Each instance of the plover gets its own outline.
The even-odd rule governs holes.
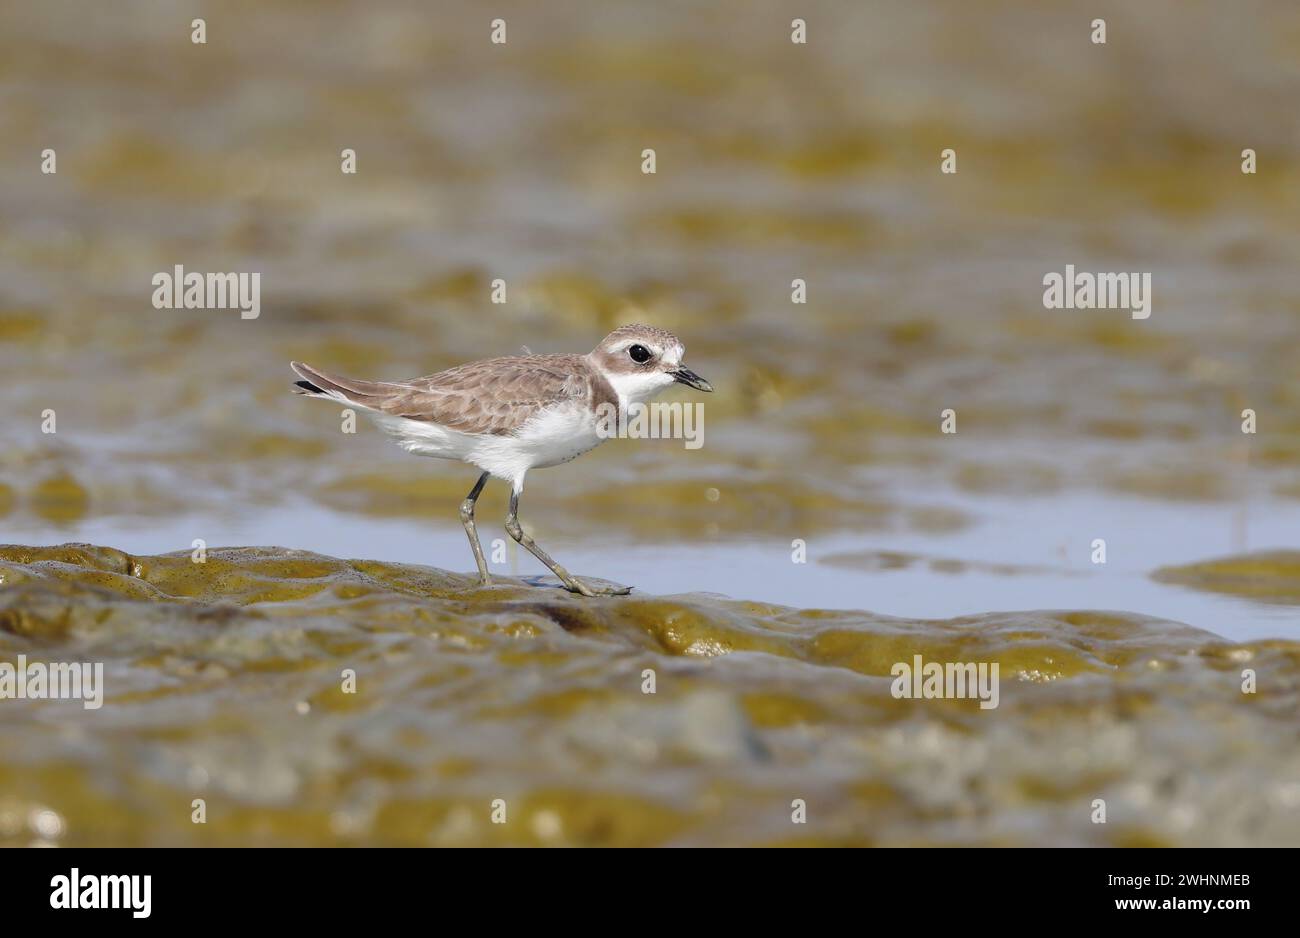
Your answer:
[[[296,382],[294,392],[341,402],[363,410],[405,450],[415,454],[462,461],[481,469],[481,474],[459,509],[483,586],[492,583],[474,522],[475,504],[490,476],[506,481],[512,486],[505,528],[510,535],[549,568],[569,590],[587,596],[628,593],[630,587],[595,588],[577,579],[547,554],[518,524],[518,505],[527,472],[568,462],[605,441],[597,420],[597,408],[615,406],[623,413],[631,404],[642,404],[676,382],[703,391],[713,391],[708,382],[682,365],[684,346],[675,335],[660,329],[640,324],[622,326],[611,333],[589,354],[526,355],[489,359],[458,366],[434,375],[402,381],[365,381],[328,375],[298,361],[290,365],[303,380]]]

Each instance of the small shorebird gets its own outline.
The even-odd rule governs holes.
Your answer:
[[[476,560],[481,584],[492,583],[474,522],[475,504],[490,476],[512,484],[506,527],[508,533],[549,568],[569,590],[587,596],[628,593],[630,588],[593,588],[571,575],[522,530],[518,520],[518,504],[527,471],[565,463],[603,443],[597,408],[617,407],[621,415],[631,404],[642,404],[674,382],[711,392],[711,384],[682,365],[684,346],[672,333],[645,325],[625,325],[612,332],[589,354],[524,355],[471,362],[427,377],[391,382],[358,380],[328,375],[298,361],[290,365],[303,380],[296,382],[295,393],[339,401],[366,411],[403,449],[415,454],[463,461],[483,471],[460,507],[460,516]]]

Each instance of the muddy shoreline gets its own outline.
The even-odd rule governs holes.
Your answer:
[[[467,576],[425,567],[346,560],[272,548],[212,549],[199,564],[190,552],[136,557],[104,546],[0,547],[0,658],[104,662],[104,708],[93,712],[67,700],[4,700],[0,711],[0,842],[86,844],[405,844],[1285,844],[1300,836],[1294,718],[1300,677],[1300,643],[1279,641],[1233,644],[1187,626],[1141,616],[1081,611],[994,613],[943,621],[898,619],[859,612],[796,609],[702,595],[580,598],[534,580],[477,589]],[[891,693],[891,667],[918,654],[927,661],[997,661],[1003,680],[996,710],[971,699],[900,699]],[[524,824],[491,822],[496,800]],[[1106,802],[1107,823],[1093,823],[1096,799]],[[806,823],[791,823],[795,800],[805,803]],[[206,823],[192,822],[196,798],[205,804]],[[1254,693],[1241,691],[1246,669],[1255,675]]]

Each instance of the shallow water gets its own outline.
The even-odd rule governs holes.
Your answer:
[[[1297,843],[1296,655],[1300,534],[1300,318],[1297,146],[1289,118],[1299,91],[1300,9],[1280,3],[1184,3],[803,3],[813,43],[791,47],[786,4],[659,5],[501,2],[512,40],[491,48],[478,4],[234,3],[208,13],[213,40],[197,48],[165,5],[139,0],[103,8],[52,0],[0,10],[0,496],[0,541],[48,546],[81,540],[147,557],[207,546],[275,545],[229,556],[229,578],[155,559],[160,594],[105,552],[61,568],[6,547],[0,655],[99,656],[109,665],[110,708],[4,701],[0,708],[0,839],[7,843],[773,843]],[[594,605],[517,586],[481,602],[453,592],[472,561],[454,512],[474,473],[397,452],[366,423],[345,434],[338,408],[288,395],[291,358],[366,378],[406,377],[528,346],[538,352],[586,350],[615,325],[641,319],[683,336],[689,365],[710,380],[703,447],[621,441],[528,480],[523,522],[571,570],[639,587],[632,598]],[[913,654],[999,659],[1006,683],[998,710],[888,696],[888,663]],[[1153,313],[1043,309],[1041,277],[1065,266],[1153,273]],[[150,277],[174,266],[262,273],[262,314],[152,308]],[[480,501],[484,540],[503,538],[504,494],[495,484]],[[482,805],[503,796],[526,824],[487,825]],[[534,576],[542,569],[508,544],[496,571]],[[355,700],[332,690],[348,661],[364,676]],[[213,820],[201,830],[187,819],[196,791],[210,798]],[[264,598],[250,603],[248,577],[277,558]],[[1106,47],[1085,41],[1094,16],[1111,23]],[[358,175],[338,173],[340,148],[358,150]],[[809,825],[791,828],[789,803],[808,799]],[[38,174],[42,148],[58,149],[58,174]],[[936,171],[944,147],[959,152],[957,176]],[[659,694],[640,694],[642,668],[660,671]],[[1244,146],[1259,150],[1259,174],[1238,171]],[[638,172],[644,146],[658,148],[657,175]],[[1107,826],[1088,820],[1093,797],[1111,805]],[[1259,694],[1239,693],[1245,667],[1258,670]],[[488,301],[495,277],[509,282],[509,303]],[[794,277],[808,281],[808,303],[789,302]],[[1257,411],[1258,433],[1240,433],[1242,409]],[[939,433],[944,409],[957,411],[957,434]]]
[[[590,531],[588,537],[564,536],[559,523],[533,533],[572,570],[632,585],[641,593],[708,592],[803,607],[870,610],[911,619],[944,618],[988,611],[1095,608],[1128,611],[1186,623],[1235,641],[1275,638],[1300,639],[1300,615],[1273,590],[1221,590],[1161,572],[1212,557],[1234,556],[1237,507],[1166,505],[1133,498],[1108,499],[1085,493],[1030,499],[951,497],[977,520],[953,533],[837,533],[812,540],[805,563],[795,563],[790,543],[767,538],[731,543],[707,536],[668,544],[622,544],[607,531]],[[416,561],[467,573],[474,563],[460,525],[446,518],[377,518],[339,514],[311,503],[292,501],[272,509],[234,517],[184,516],[135,524],[121,520],[87,521],[52,532],[39,525],[10,527],[11,536],[28,543],[111,542],[130,552],[191,548],[196,537],[211,545],[272,544],[343,557],[360,544],[369,558],[399,563]],[[541,575],[547,570],[508,539],[498,519],[481,510],[478,527],[494,573]],[[1275,512],[1251,522],[1252,540],[1259,553],[1293,544],[1300,517],[1300,508]],[[1126,551],[1101,565],[1092,563],[1089,534],[1099,529],[1121,537]]]

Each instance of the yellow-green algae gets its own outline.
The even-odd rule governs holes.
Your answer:
[[[0,69],[20,94],[5,99],[0,161],[26,166],[33,138],[64,140],[58,182],[34,193],[24,173],[0,175],[0,256],[8,260],[0,303],[0,358],[14,431],[3,447],[0,513],[25,529],[283,503],[288,492],[379,519],[409,510],[393,493],[417,490],[419,509],[449,522],[473,477],[412,464],[363,419],[354,435],[341,432],[337,410],[287,394],[290,359],[361,377],[402,378],[516,350],[585,351],[616,324],[641,318],[679,333],[697,370],[711,379],[704,448],[612,443],[546,480],[546,498],[525,510],[561,512],[574,535],[607,532],[607,507],[636,493],[664,508],[655,525],[622,511],[629,539],[786,537],[908,526],[914,493],[885,489],[936,465],[962,494],[1051,493],[1101,485],[1108,495],[1219,503],[1255,490],[1293,498],[1300,410],[1290,258],[1297,255],[1297,162],[1279,158],[1241,174],[1242,136],[1263,154],[1293,145],[1275,115],[1287,109],[1300,11],[1281,4],[1224,32],[1213,5],[1129,15],[1123,34],[1145,52],[1099,68],[1070,11],[1021,2],[955,5],[936,18],[921,4],[892,4],[886,30],[866,8],[818,2],[832,28],[808,57],[746,4],[682,5],[618,30],[574,4],[503,3],[530,45],[485,83],[477,14],[457,1],[433,30],[420,8],[289,1],[244,9],[244,41],[192,53],[138,16],[119,15],[88,31],[80,4],[0,6]],[[147,273],[171,269],[178,252],[205,256],[209,270],[266,270],[268,305],[258,320],[148,307]],[[1039,286],[1046,269],[1110,270],[1163,244],[1153,317],[1135,322],[1118,310],[1044,311]],[[368,140],[358,187],[331,161],[342,125]],[[1011,40],[1030,8],[1056,55],[1026,59]],[[667,171],[645,177],[628,139],[656,138]],[[938,154],[960,140],[961,173],[938,174]],[[807,304],[790,300],[787,267],[810,285]],[[958,438],[937,432],[944,407],[960,411]],[[232,74],[258,88],[255,106],[231,89]],[[1258,434],[1237,433],[1243,408],[1259,412]],[[74,119],[85,100],[97,101],[102,122]],[[67,62],[60,83],[42,80],[50,58]],[[496,276],[509,280],[509,304],[490,301]],[[38,416],[58,412],[58,434],[40,435]],[[907,93],[865,97],[845,90],[887,86]],[[1147,81],[1153,62],[1178,80]],[[713,486],[723,498],[703,506],[698,493]],[[1217,70],[1195,69],[1198,54],[1215,58]],[[429,88],[456,107],[430,104]]]
[[[338,559],[272,547],[136,557],[111,548],[72,544],[55,547],[0,546],[0,658],[104,662],[106,703],[96,712],[71,701],[0,701],[0,843],[129,844],[923,844],[1016,843],[1294,844],[1300,841],[1300,756],[1295,735],[1300,644],[1278,641],[1233,645],[1186,626],[1136,615],[1080,611],[993,613],[941,621],[904,620],[855,611],[803,610],[699,595],[584,599],[547,585],[510,579],[483,589],[469,577],[420,566]],[[919,654],[927,661],[997,661],[1002,679],[999,708],[981,711],[975,701],[897,700],[890,693],[890,666]],[[791,801],[808,803],[808,825],[791,825]],[[1108,801],[1107,824],[1090,822],[1094,798]],[[1241,693],[1243,668],[1256,672],[1257,694]],[[507,824],[491,824],[491,802],[507,804]],[[195,798],[206,802],[207,824],[190,822]],[[341,689],[346,669],[356,671],[357,693]],[[655,694],[642,693],[646,670],[654,670]]]
[[[1300,604],[1300,551],[1286,550],[1274,550],[1238,555],[1185,565],[1160,567],[1151,576],[1159,581],[1184,585],[1195,589],[1264,601],[1289,604]]]

